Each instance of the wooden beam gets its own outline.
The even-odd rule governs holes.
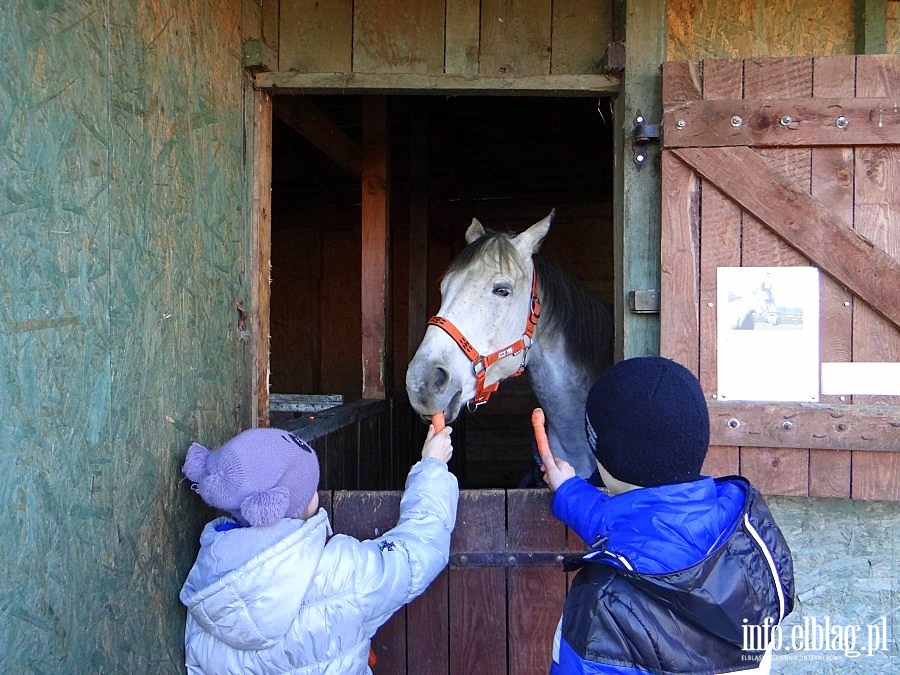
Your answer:
[[[691,370],[696,376],[701,377],[699,289],[701,255],[699,237],[699,182],[694,171],[669,152],[662,152],[660,263],[661,278],[664,282],[660,290],[660,355],[674,359]],[[695,62],[680,61],[663,63],[663,101],[688,101],[700,98],[699,65]]]
[[[269,420],[270,301],[271,229],[272,99],[266,92],[254,91],[252,108],[253,150],[249,158],[252,164],[249,170],[252,177],[250,219],[251,217],[250,277],[251,281],[250,332],[251,361],[250,366],[250,427],[268,426]]]
[[[805,192],[797,191],[789,179],[769,166],[761,156],[748,147],[729,148],[684,148],[671,151],[709,181],[814,263],[848,288],[894,325],[900,328],[900,264],[884,251],[847,225],[826,206]]]
[[[633,161],[632,129],[639,110],[648,123],[659,123],[662,113],[660,64],[665,61],[667,16],[665,0],[624,0],[624,14],[626,55],[622,94],[617,97],[612,118],[614,122],[614,222],[616,359],[659,354],[660,323],[658,314],[635,313],[628,311],[628,296],[631,291],[660,289],[660,204],[661,164],[658,147],[648,148],[648,157],[639,170]]]
[[[410,361],[424,335],[427,318],[427,273],[429,221],[428,146],[427,109],[420,99],[415,103],[411,113],[410,144],[410,178],[408,276],[408,303],[407,356]]]
[[[887,0],[855,0],[855,12],[856,54],[884,54],[887,49]]]
[[[806,99],[720,100],[684,101],[666,105],[663,117],[663,147],[784,146],[844,146],[900,144],[900,112],[894,100],[887,98],[804,98]]]
[[[503,95],[590,96],[601,93],[614,94],[620,90],[621,79],[611,75],[557,75],[514,77],[496,77],[453,75],[342,73],[303,73],[283,72],[262,72],[254,74],[254,87],[273,93],[307,94],[312,93],[363,93],[417,94],[428,93],[444,95]]]
[[[382,399],[386,397],[388,368],[387,363],[389,339],[388,335],[389,275],[389,186],[388,163],[389,141],[387,123],[387,101],[382,95],[363,98],[363,127],[361,257],[362,397],[369,399]]]
[[[887,404],[848,404],[792,403],[789,407],[782,403],[730,402],[712,401],[708,403],[710,420],[710,445],[777,448],[806,448],[836,450],[900,451],[900,408]]]
[[[298,133],[305,137],[308,141],[347,173],[353,176],[360,176],[362,169],[362,151],[358,144],[346,134],[309,99],[302,97],[276,97],[274,107],[275,114]]]

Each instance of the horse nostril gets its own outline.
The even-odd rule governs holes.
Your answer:
[[[451,379],[449,370],[442,366],[435,366],[433,373],[432,383],[432,388],[435,393],[442,393],[447,389],[450,383]]]

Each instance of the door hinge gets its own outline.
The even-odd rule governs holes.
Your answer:
[[[646,121],[640,110],[638,110],[634,119],[634,124],[632,132],[633,160],[638,170],[642,168],[647,158],[647,146],[651,143],[660,141],[660,125],[657,123],[650,123]]]

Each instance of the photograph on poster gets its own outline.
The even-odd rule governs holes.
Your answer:
[[[717,394],[720,400],[783,401],[817,401],[819,393],[819,286],[818,269],[813,267],[722,267],[717,269],[717,369],[718,373]]]

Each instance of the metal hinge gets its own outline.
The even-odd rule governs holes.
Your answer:
[[[634,124],[632,132],[632,142],[634,155],[633,160],[638,170],[640,170],[645,162],[647,157],[647,148],[648,144],[660,141],[660,125],[647,122],[639,109],[634,119]]]

